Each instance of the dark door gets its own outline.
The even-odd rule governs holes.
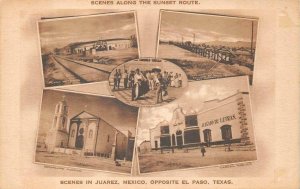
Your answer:
[[[75,146],[77,148],[81,148],[79,149],[83,148],[84,142],[84,135],[83,137],[84,130],[82,127],[79,131],[79,134],[81,135],[77,136]]]
[[[79,149],[83,148],[84,140],[84,136],[83,135],[79,135],[76,140],[75,148],[76,147],[77,148],[81,148]]]
[[[222,139],[226,141],[228,141],[232,139],[232,135],[231,126],[229,125],[225,125],[221,127]]]
[[[182,135],[178,135],[180,136],[176,136],[177,142],[177,146],[182,147],[183,143]]]
[[[174,133],[173,135],[172,133],[172,146],[176,146],[175,137]]]
[[[159,148],[158,147],[158,141],[155,141],[155,149]]]

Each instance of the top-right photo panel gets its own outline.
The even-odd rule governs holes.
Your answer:
[[[160,13],[160,22],[158,38],[157,53],[157,57],[173,62],[184,70],[187,76],[190,81],[197,80],[203,80],[244,75],[249,75],[250,84],[252,84],[256,46],[258,19],[250,18],[226,16],[204,14],[183,12],[168,11],[162,10]]]

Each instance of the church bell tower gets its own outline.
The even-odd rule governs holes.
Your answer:
[[[63,148],[67,147],[68,137],[67,127],[68,113],[68,106],[65,100],[65,96],[63,96],[63,99],[59,102],[57,103],[55,107],[54,114],[51,127],[48,133],[47,134],[46,140],[47,150],[49,152],[54,152],[55,148]]]

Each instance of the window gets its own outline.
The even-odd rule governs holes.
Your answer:
[[[71,132],[71,137],[74,137],[75,133],[75,132],[74,128]]]
[[[207,143],[211,142],[211,130],[210,129],[206,129],[203,131],[204,137],[204,141]]]
[[[166,146],[171,146],[171,137],[169,136],[162,136],[164,137],[160,137],[160,146],[163,146],[161,147]]]
[[[90,130],[89,133],[89,138],[92,138],[93,134],[93,130]]]
[[[110,138],[109,134],[107,137],[107,142],[109,142]]]
[[[176,135],[182,135],[182,131],[181,130],[177,130],[179,131],[176,131]]]
[[[225,125],[221,127],[222,139],[226,141],[227,140],[228,140],[232,139],[232,135],[231,126],[229,125]]]
[[[55,112],[58,113],[59,111],[59,103],[58,105],[57,103]]]
[[[200,141],[200,136],[199,129],[195,129],[197,130],[193,130],[185,131],[184,134],[184,140],[185,144],[195,143],[199,143]]]
[[[57,118],[56,115],[53,121],[53,126],[56,127]]]
[[[80,127],[79,132],[82,136],[84,132],[84,130],[85,129],[81,128]]]
[[[186,115],[185,120],[186,127],[194,126],[198,126],[198,124],[197,115],[189,115],[191,116],[187,116]]]
[[[64,116],[62,119],[62,128],[64,128],[65,127],[65,123],[66,119]]]
[[[161,126],[161,132],[162,136],[164,134],[169,134],[169,126]]]

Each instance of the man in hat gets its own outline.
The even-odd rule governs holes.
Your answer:
[[[201,149],[202,157],[204,157],[206,152],[204,145],[201,145],[200,147]]]
[[[160,72],[158,72],[157,75],[157,82],[156,97],[156,102],[157,104],[163,102],[162,93],[164,88],[164,84],[162,76]]]

